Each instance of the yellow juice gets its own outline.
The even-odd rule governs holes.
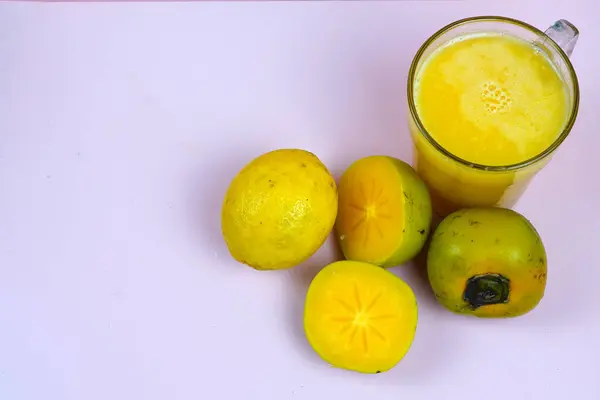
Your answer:
[[[505,166],[521,163],[542,153],[556,140],[566,125],[569,115],[569,96],[566,84],[545,53],[529,43],[512,36],[490,33],[459,37],[436,49],[422,64],[416,75],[413,92],[415,107],[424,128],[439,145],[452,154],[470,163],[488,166]],[[416,168],[428,184],[442,214],[464,206],[493,205],[512,206],[530,179],[543,163],[519,170],[494,172],[468,167],[453,161],[432,146],[420,133],[412,120],[411,129],[416,148]]]

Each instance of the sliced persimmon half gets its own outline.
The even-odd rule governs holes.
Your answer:
[[[432,209],[430,194],[425,184],[410,165],[398,159],[387,156],[369,156],[354,162],[344,173],[338,186],[338,213],[335,226],[337,239],[346,259],[371,263],[384,267],[390,267],[402,264],[415,257],[423,248],[431,229]]]
[[[353,261],[339,261],[328,265],[319,272],[311,283],[306,297],[304,315],[304,327],[307,340],[318,355],[331,366],[363,373],[379,373],[388,371],[404,358],[412,343],[415,335],[418,317],[418,308],[415,295],[410,286],[398,277],[385,269],[368,263]]]

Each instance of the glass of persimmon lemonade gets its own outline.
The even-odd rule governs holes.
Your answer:
[[[566,20],[559,20],[544,32],[521,21],[502,17],[476,17],[457,21],[439,30],[422,45],[415,56],[409,71],[408,86],[409,125],[414,147],[414,167],[430,189],[435,211],[441,217],[461,208],[483,206],[512,207],[520,197],[535,174],[541,170],[568,135],[576,118],[579,100],[578,80],[569,59],[578,38],[578,30]]]

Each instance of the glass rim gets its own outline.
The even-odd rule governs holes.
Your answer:
[[[541,161],[554,152],[570,133],[574,124],[578,113],[580,92],[577,75],[570,60],[561,47],[557,44],[541,30],[525,22],[512,18],[500,16],[475,16],[454,21],[441,28],[433,34],[420,46],[411,63],[408,75],[407,90],[407,97],[410,114],[421,134],[435,149],[451,159],[463,165],[474,169],[490,171],[508,171],[521,169]],[[521,162],[505,165],[488,165],[471,162],[456,155],[447,150],[434,139],[425,128],[417,112],[414,97],[414,87],[413,83],[417,70],[417,66],[423,55],[432,43],[441,36],[459,26],[470,23],[471,22],[496,21],[513,24],[526,29],[537,35],[546,39],[549,44],[560,56],[567,66],[573,85],[573,99],[568,122],[554,142],[541,152],[534,156]]]

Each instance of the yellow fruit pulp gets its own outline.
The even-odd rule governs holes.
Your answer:
[[[296,149],[281,149],[261,155],[244,167],[232,181],[224,199],[222,211],[222,232],[230,252],[237,261],[261,270],[290,268],[306,260],[320,248],[333,228],[337,212],[337,188],[333,178],[327,169],[315,155],[307,151]]]
[[[339,189],[339,205],[337,223],[337,229],[348,259],[382,261],[392,256],[402,239],[405,222],[402,205],[404,198],[401,182],[397,171],[385,157],[370,159],[367,166],[356,168],[350,167],[340,182]]]
[[[506,165],[520,162],[539,154],[553,143],[564,128],[568,114],[568,94],[562,78],[545,55],[529,43],[509,35],[493,34],[463,36],[436,50],[424,64],[417,76],[417,84],[415,89],[417,110],[426,129],[440,145],[452,153],[468,161],[486,165]]]
[[[418,316],[418,310],[415,296],[411,288],[402,280],[383,268],[371,264],[354,261],[338,261],[327,266],[319,272],[310,285],[306,298],[304,320],[305,333],[309,342],[316,352],[327,362],[336,367],[364,373],[377,373],[387,371],[396,365],[407,353],[414,339]]]

